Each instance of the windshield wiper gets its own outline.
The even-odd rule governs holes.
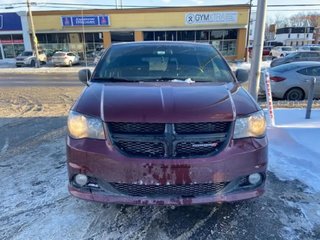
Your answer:
[[[186,79],[187,78],[175,77],[156,77],[154,78],[147,78],[143,80],[146,81],[154,81],[158,82],[163,81],[185,81]]]
[[[90,81],[95,82],[140,82],[141,80],[128,79],[124,78],[110,77],[95,77]]]

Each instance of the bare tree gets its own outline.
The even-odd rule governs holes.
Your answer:
[[[320,25],[320,14],[316,12],[311,13],[313,12],[306,13],[302,12],[291,16],[289,19],[290,24],[291,26],[302,27],[316,27]]]

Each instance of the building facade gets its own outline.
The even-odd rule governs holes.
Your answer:
[[[282,42],[284,45],[289,46],[301,46],[305,45],[312,44],[314,40],[313,31],[314,33],[314,27],[283,27],[285,28],[280,28],[276,30],[276,34],[275,41]]]
[[[22,27],[21,20],[20,16],[16,13],[0,13],[0,60],[4,59],[5,58],[13,58],[18,55],[18,54],[24,50],[23,32]]]
[[[235,6],[203,7],[188,7],[133,9],[97,10],[75,11],[60,11],[38,12],[33,13],[34,19],[39,45],[44,48],[49,49],[66,49],[83,53],[89,53],[96,50],[97,48],[106,47],[113,43],[131,41],[156,41],[160,40],[167,41],[186,41],[209,42],[219,49],[223,55],[230,59],[243,59],[245,52],[245,43],[249,6],[247,5],[239,5]]]
[[[113,43],[119,42],[142,41],[182,41],[207,42],[213,45],[227,58],[231,60],[244,58],[245,52],[249,5],[229,5],[227,6],[154,8],[132,9],[78,10],[54,11],[43,11],[33,12],[33,19],[39,47],[48,51],[65,50],[78,52],[83,55],[87,55],[99,49],[108,47]],[[22,28],[29,29],[25,32],[30,35],[30,19],[27,21],[22,21]]]

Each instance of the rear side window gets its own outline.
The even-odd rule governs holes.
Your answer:
[[[308,52],[308,57],[312,57],[311,58],[315,57],[319,57],[319,54],[316,52],[310,52],[309,54]]]
[[[294,69],[297,68],[297,65],[293,64],[284,64],[282,65],[277,66],[271,69],[273,70],[273,71],[281,73],[289,71]]]
[[[297,72],[303,75],[309,76],[313,76],[318,77],[320,76],[320,66],[318,67],[311,67],[302,69],[298,71]]]

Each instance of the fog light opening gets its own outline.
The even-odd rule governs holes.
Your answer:
[[[86,175],[82,174],[77,174],[74,179],[75,183],[81,187],[85,186],[88,182],[88,177]]]
[[[257,173],[252,173],[254,174],[250,174],[248,178],[249,183],[253,185],[257,185],[258,184],[262,181],[262,177],[261,174]]]

